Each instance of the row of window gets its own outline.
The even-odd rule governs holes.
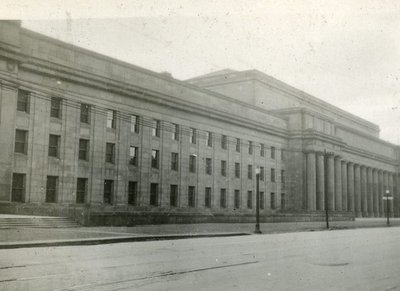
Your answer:
[[[17,110],[29,113],[29,106],[30,92],[23,90],[18,90]],[[50,117],[61,119],[62,107],[62,99],[58,97],[51,97],[51,104]],[[91,106],[88,104],[81,103],[80,108],[80,122],[83,123],[89,124],[90,120],[90,110]],[[106,124],[107,128],[116,129],[116,124],[117,113],[115,110],[107,109],[106,114]],[[136,115],[130,115],[131,131],[137,133],[139,132],[139,121],[140,117]],[[160,137],[161,127],[161,120],[152,120],[152,135],[155,137]],[[172,124],[172,140],[179,140],[180,126],[177,124]],[[189,139],[190,143],[195,144],[197,143],[197,130],[194,128],[190,128]],[[206,132],[206,143],[208,147],[212,147],[213,143],[213,132]],[[221,149],[227,149],[228,139],[227,135],[221,135]],[[252,141],[248,141],[248,154],[252,155],[253,153],[254,146]],[[240,152],[241,148],[241,139],[236,138],[235,147],[237,152]],[[271,159],[275,159],[276,155],[276,148],[272,146],[270,149]],[[265,148],[264,144],[260,144],[260,156],[265,157]],[[284,151],[282,148],[281,153],[281,159],[284,160]]]
[[[25,174],[14,173],[13,175],[11,200],[14,202],[24,202],[25,198]],[[58,191],[58,176],[47,176],[45,203],[56,203]],[[88,178],[77,178],[76,187],[76,204],[85,203],[87,198]],[[103,204],[113,204],[114,180],[104,180]],[[138,194],[138,183],[135,181],[130,181],[128,185],[128,204],[136,206],[139,205]],[[150,183],[150,205],[159,206],[159,183]],[[170,185],[170,206],[178,207],[178,185]],[[188,186],[188,207],[196,207],[196,191],[194,186]],[[212,190],[210,186],[205,188],[204,204],[206,208],[212,208]],[[227,192],[225,188],[220,188],[219,208],[227,208]],[[241,207],[240,190],[234,189],[234,208],[238,209]],[[253,191],[247,191],[247,208],[253,209]],[[276,209],[276,201],[275,192],[270,192],[270,205],[271,209]],[[260,208],[265,209],[265,203],[264,192],[260,192]],[[281,208],[285,209],[285,194],[281,193]]]

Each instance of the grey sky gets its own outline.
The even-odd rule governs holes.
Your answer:
[[[400,91],[400,2],[394,1],[217,1],[168,1],[161,2],[149,1],[89,1],[83,4],[78,1],[53,1],[49,9],[38,9],[28,0],[22,0],[8,5],[8,15],[0,14],[4,18],[34,18],[22,22],[25,27],[60,39],[158,72],[167,71],[177,78],[182,80],[199,75],[226,68],[238,70],[257,69],[280,80],[379,125],[381,129],[381,138],[400,145]],[[33,12],[29,14],[20,13],[29,9]]]

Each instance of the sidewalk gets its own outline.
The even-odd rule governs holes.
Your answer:
[[[0,229],[0,249],[12,248],[54,246],[103,244],[108,243],[176,239],[206,237],[232,236],[252,234],[256,225],[247,223],[240,224],[216,223],[218,224],[177,224],[155,225],[143,225],[132,227],[89,227],[67,228],[20,228]],[[291,232],[320,231],[326,230],[326,226],[325,222],[289,222],[285,223],[262,223],[260,227],[263,234],[269,234]],[[373,227],[386,227],[386,218],[360,218],[355,221],[337,222],[330,222],[330,226],[331,230],[338,229],[366,228]],[[390,221],[391,226],[400,226],[400,218],[391,218]]]

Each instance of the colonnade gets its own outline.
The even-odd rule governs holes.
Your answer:
[[[306,202],[307,210],[312,211],[320,211],[325,210],[325,204],[330,211],[349,211],[354,213],[358,217],[379,217],[384,216],[386,212],[385,205],[383,198],[386,190],[389,190],[394,199],[389,202],[391,216],[399,216],[399,202],[397,189],[400,189],[400,178],[398,174],[388,171],[349,161],[344,160],[340,156],[328,155],[325,164],[324,153],[311,151],[306,153]],[[327,181],[326,187],[327,191],[325,196],[325,177]]]

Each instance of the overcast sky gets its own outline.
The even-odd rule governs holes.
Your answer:
[[[341,108],[379,125],[381,129],[381,138],[400,145],[400,1],[357,1],[210,1],[165,1],[161,4],[154,1],[84,1],[52,0],[49,4],[37,5],[31,0],[10,1],[0,14],[1,18],[22,18],[25,27],[51,36],[128,62],[157,72],[168,71],[176,78],[181,80],[227,68],[238,70],[256,69]]]

